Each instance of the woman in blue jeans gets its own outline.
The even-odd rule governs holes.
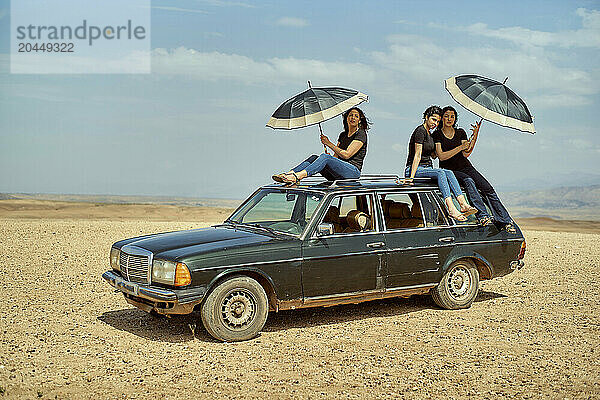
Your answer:
[[[472,139],[468,140],[465,130],[456,126],[457,112],[452,106],[446,106],[442,111],[442,122],[439,128],[434,132],[433,136],[436,147],[436,153],[440,161],[440,166],[452,170],[458,179],[463,182],[470,199],[479,211],[477,217],[482,225],[489,225],[493,223],[492,219],[488,213],[483,198],[487,201],[497,223],[509,233],[517,233],[509,214],[491,185],[473,166],[467,158],[471,155],[475,145],[480,127],[479,123],[472,125]]]
[[[470,206],[467,202],[462,192],[458,182],[452,171],[446,169],[434,168],[432,158],[436,157],[434,141],[432,137],[430,131],[436,128],[442,116],[442,111],[440,107],[436,106],[431,106],[425,110],[423,116],[424,122],[416,128],[411,136],[409,143],[409,149],[405,172],[405,182],[411,183],[414,177],[418,177],[433,178],[437,180],[438,186],[443,196],[450,217],[458,221],[463,222],[467,220],[466,216],[476,213],[477,209]],[[456,207],[451,197],[451,193],[455,194],[460,206],[460,212]]]
[[[331,181],[345,179],[358,179],[367,150],[367,133],[370,124],[364,114],[359,108],[354,107],[343,113],[343,119],[344,131],[340,133],[337,144],[332,143],[327,136],[321,134],[321,142],[334,152],[333,156],[328,154],[312,155],[290,171],[272,176],[275,181],[294,185],[304,178],[319,173],[327,179]]]

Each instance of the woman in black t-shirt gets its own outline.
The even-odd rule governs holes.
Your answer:
[[[471,129],[473,133],[470,142],[463,128],[456,128],[457,112],[453,107],[447,106],[442,111],[442,122],[440,127],[434,132],[433,136],[436,148],[436,153],[440,161],[440,167],[452,170],[456,176],[463,184],[471,201],[479,211],[477,217],[482,225],[492,225],[492,220],[487,211],[482,196],[488,203],[493,213],[495,221],[503,227],[508,233],[517,233],[509,214],[491,185],[472,165],[467,158],[471,155],[475,145],[480,127],[480,123],[473,124]]]
[[[362,111],[358,107],[354,107],[343,113],[343,120],[344,130],[338,137],[337,145],[330,141],[328,137],[321,134],[320,141],[334,152],[334,156],[324,153],[318,156],[312,155],[290,171],[272,176],[273,181],[291,184],[297,183],[304,178],[319,173],[328,180],[359,179],[363,163],[367,150],[367,133],[370,124]]]
[[[416,177],[432,178],[437,179],[439,189],[442,193],[450,217],[461,222],[467,221],[466,216],[474,214],[478,211],[468,204],[462,192],[458,182],[452,171],[446,169],[434,168],[432,160],[435,156],[435,147],[433,139],[429,132],[436,128],[441,118],[442,112],[441,108],[437,106],[431,106],[425,110],[423,116],[424,122],[416,128],[410,138],[408,155],[405,172],[406,177],[405,182],[410,183]],[[451,192],[455,195],[460,205],[461,211],[458,211],[451,197]]]

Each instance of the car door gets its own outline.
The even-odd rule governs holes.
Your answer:
[[[303,257],[302,272],[302,281],[304,296],[306,301],[316,298],[326,296],[338,297],[363,292],[374,292],[383,290],[383,281],[382,270],[385,253],[385,245],[383,235],[379,232],[373,194],[362,194],[335,195],[325,207],[321,220],[335,225],[335,233],[318,237],[314,231],[304,242],[302,252]],[[369,219],[369,224],[364,230],[358,230],[349,225],[347,218],[357,212],[366,214]],[[335,209],[335,213],[330,212]]]
[[[453,241],[448,222],[435,199],[427,192],[409,191],[380,193],[377,198],[383,214],[384,232],[384,239],[387,245],[387,257],[385,282],[386,290],[410,286],[436,284],[441,279],[441,267],[452,247]]]

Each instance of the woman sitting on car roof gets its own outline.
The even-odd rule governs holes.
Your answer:
[[[477,209],[468,204],[462,192],[458,182],[453,172],[446,169],[434,168],[432,158],[436,157],[434,140],[429,132],[436,128],[442,116],[442,111],[440,107],[436,106],[430,106],[423,114],[424,123],[416,127],[410,138],[408,155],[405,172],[405,183],[411,183],[414,177],[434,178],[437,179],[438,186],[443,196],[450,217],[458,221],[463,222],[467,220],[466,216],[477,213]],[[455,195],[459,203],[461,210],[459,211],[454,204],[451,197],[451,191]]]
[[[344,131],[339,134],[337,145],[330,141],[328,137],[322,134],[320,138],[322,143],[334,152],[334,156],[324,153],[318,156],[312,155],[288,172],[271,176],[274,181],[290,184],[295,184],[304,178],[319,173],[330,181],[346,179],[359,179],[363,163],[367,150],[367,134],[370,124],[363,111],[356,107],[354,107],[343,113],[343,121]]]
[[[450,106],[446,106],[442,111],[442,122],[433,134],[437,155],[440,161],[440,166],[453,171],[458,180],[462,181],[471,200],[480,213],[476,215],[482,225],[489,225],[493,223],[492,219],[488,213],[483,200],[482,195],[490,206],[497,223],[510,233],[517,233],[508,212],[500,200],[494,189],[484,176],[479,173],[467,159],[472,154],[478,135],[480,123],[473,124],[471,129],[473,133],[471,139],[468,141],[465,130],[456,126],[457,116],[456,110]]]

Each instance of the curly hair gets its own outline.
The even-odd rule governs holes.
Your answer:
[[[353,107],[346,111],[342,114],[343,118],[344,133],[345,132],[349,132],[349,126],[348,128],[347,118],[349,114],[352,110],[354,110],[358,111],[360,117],[359,120],[359,128],[361,128],[366,132],[370,129],[371,123],[367,118],[363,112],[362,110],[357,107]]]
[[[439,106],[435,105],[432,105],[425,110],[423,114],[423,119],[425,120],[433,115],[439,115],[441,120],[442,114],[443,116],[442,110]]]

